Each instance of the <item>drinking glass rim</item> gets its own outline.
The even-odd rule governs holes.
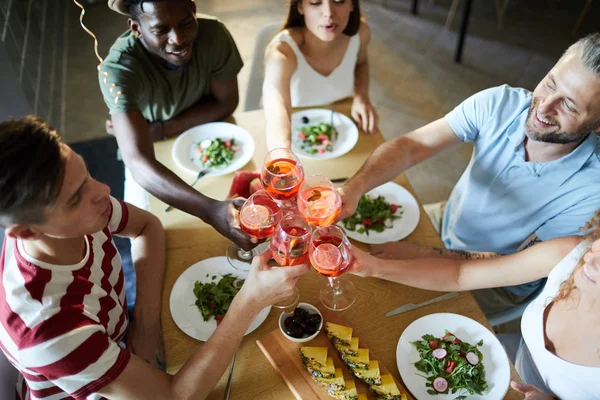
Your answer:
[[[280,230],[283,231],[286,236],[293,238],[302,238],[306,236],[310,236],[309,237],[313,234],[312,233],[310,229],[310,225],[308,225],[308,228],[306,233],[301,235],[294,235],[289,233],[285,231],[281,225],[281,220],[280,220],[276,229],[276,230]]]
[[[262,169],[267,171],[271,175],[280,177],[290,175],[298,168],[302,168],[300,160],[296,154],[291,150],[286,148],[280,147],[282,148],[276,148],[271,150],[266,154]],[[289,159],[293,160],[295,163],[295,167],[290,172],[282,174],[276,174],[272,172],[266,167],[267,163],[266,161],[269,156],[272,153],[276,151],[285,151],[290,155]],[[277,158],[273,159],[268,161],[276,160]]]
[[[313,238],[314,233],[320,230],[323,230],[332,228],[337,231],[341,233],[341,238],[340,236],[341,241],[339,245],[335,247],[341,250],[341,248],[344,244],[344,243],[347,239],[347,237],[344,230],[339,227],[340,226],[333,224],[335,225],[330,225],[326,227],[318,227],[311,232],[311,238],[310,244],[316,251],[318,247],[314,245],[314,240],[311,240],[315,238]]]

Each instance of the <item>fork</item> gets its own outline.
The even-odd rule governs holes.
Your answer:
[[[337,130],[334,126],[333,121],[335,112],[335,108],[334,104],[331,104],[330,124],[332,131],[332,138],[334,143],[337,139],[337,134],[338,134]]]
[[[211,169],[204,169],[199,172],[194,182],[193,182],[189,185],[192,187],[204,176],[211,171],[209,170]],[[168,212],[172,210],[173,208],[173,206],[168,206],[165,210],[165,212]]]
[[[229,374],[227,382],[224,396],[224,400],[228,400],[230,395],[231,384],[234,367],[236,355],[235,353],[234,356],[230,365]]]

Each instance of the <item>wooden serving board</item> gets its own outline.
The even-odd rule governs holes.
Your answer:
[[[336,368],[341,368],[345,379],[348,380],[353,379],[356,385],[357,392],[367,394],[368,399],[375,399],[374,395],[368,390],[368,384],[353,376],[333,345],[328,339],[325,332],[325,322],[330,322],[346,326],[352,326],[337,313],[318,306],[324,318],[323,328],[319,334],[311,341],[303,343],[296,343],[289,340],[285,337],[279,328],[273,330],[257,341],[257,344],[273,367],[282,377],[297,400],[329,400],[333,399],[323,387],[319,385],[303,367],[299,350],[300,346],[328,347],[328,356],[332,358]],[[406,393],[409,399],[412,398],[407,390],[394,378],[397,386],[401,393]],[[379,361],[381,375],[389,374],[388,369]],[[359,336],[359,348],[369,348],[363,338]],[[374,353],[369,350],[370,360],[378,360]]]

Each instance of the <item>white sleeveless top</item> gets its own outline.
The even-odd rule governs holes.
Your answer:
[[[585,240],[568,254],[550,273],[544,289],[540,295],[528,306],[523,315],[521,326],[524,342],[523,350],[517,357],[515,367],[525,382],[535,386],[550,395],[555,396],[563,400],[587,400],[600,399],[600,368],[578,365],[564,360],[545,349],[543,313],[547,306],[558,293],[561,283],[569,278],[573,270],[591,245],[591,241]]]
[[[292,107],[307,107],[328,104],[354,95],[354,74],[360,46],[359,33],[351,36],[345,53],[341,62],[328,76],[324,76],[313,69],[307,61],[295,41],[286,31],[282,31],[270,42],[269,47],[274,43],[285,42],[291,47],[297,57],[297,66],[290,83],[291,103]]]

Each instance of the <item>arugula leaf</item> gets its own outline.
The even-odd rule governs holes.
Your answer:
[[[473,395],[481,395],[485,392],[488,392],[490,388],[485,378],[485,370],[482,362],[483,356],[477,347],[483,346],[483,340],[481,340],[475,345],[462,341],[458,344],[449,343],[457,337],[446,331],[450,336],[446,337],[446,341],[429,334],[423,335],[421,340],[416,341],[411,343],[416,347],[421,359],[413,364],[421,372],[428,374],[428,376],[423,376],[426,380],[426,386],[431,387],[434,379],[438,377],[442,377],[446,379],[448,383],[448,391],[453,394],[457,393],[461,394],[454,400],[462,400],[466,398],[466,394]],[[428,346],[431,340],[437,341],[439,348],[443,348],[447,351],[447,355],[444,359],[439,360],[432,355],[433,350]],[[481,361],[476,365],[471,365],[463,356],[469,352],[475,352]],[[448,372],[449,361],[454,363],[452,371]],[[432,395],[440,394],[429,388],[428,393]]]
[[[193,292],[196,298],[195,304],[203,316],[204,321],[208,321],[211,317],[220,315],[221,316],[225,315],[234,297],[240,289],[244,281],[235,277],[230,274],[226,274],[217,282],[211,282],[203,283],[196,281],[194,285]]]
[[[355,214],[343,220],[344,228],[351,231],[355,231],[369,235],[369,231],[382,232],[386,229],[386,221],[392,222],[395,220],[402,218],[403,210],[402,205],[393,205],[386,201],[385,196],[372,197],[374,196],[363,195],[360,199]],[[392,209],[396,210],[393,213]]]

